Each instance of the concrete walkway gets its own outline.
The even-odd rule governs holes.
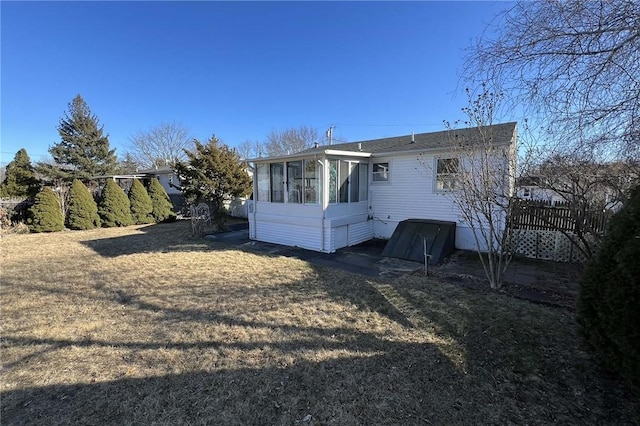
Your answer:
[[[327,254],[300,248],[249,240],[247,225],[231,225],[231,232],[214,234],[205,236],[207,239],[235,246],[244,250],[267,254],[273,256],[282,256],[295,258],[310,262],[315,265],[334,268],[369,277],[397,277],[424,267],[421,263],[385,257],[381,255],[386,240],[373,240],[351,247],[341,249],[334,253]]]

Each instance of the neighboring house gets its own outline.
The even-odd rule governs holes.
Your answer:
[[[158,179],[160,183],[164,188],[172,201],[176,212],[187,212],[188,210],[184,196],[180,190],[180,184],[178,176],[174,171],[172,166],[160,166],[153,168],[139,171],[149,179],[154,177]],[[236,217],[247,217],[247,200],[243,197],[238,197],[225,201],[225,207],[230,215]],[[251,177],[252,173],[248,168],[247,172]]]
[[[609,210],[616,211],[622,207],[622,201],[633,186],[640,181],[640,167],[635,163],[626,163],[614,162],[608,163],[550,164],[546,164],[541,172],[527,175],[518,179],[516,196],[521,199],[540,201],[555,205],[566,205],[569,201],[586,202],[597,210]]]
[[[174,210],[178,213],[187,208],[185,199],[179,188],[179,180],[177,175],[174,171],[172,167],[168,165],[156,166],[153,168],[141,170],[138,172],[144,175],[148,179],[157,178],[167,193],[174,206]]]
[[[169,195],[176,194],[180,194],[178,177],[171,166],[167,165],[163,166],[158,166],[149,169],[139,170],[139,174],[144,174],[148,178],[157,178],[167,193]]]
[[[375,238],[389,239],[400,222],[407,219],[427,219],[456,222],[455,247],[472,250],[476,247],[471,229],[460,221],[459,215],[450,196],[456,184],[452,168],[460,160],[451,148],[451,141],[454,134],[471,142],[478,133],[478,128],[452,130],[317,147],[291,155],[254,159],[254,200],[249,209],[250,239],[304,248],[328,253]],[[512,167],[515,163],[516,123],[493,125],[494,144],[505,148],[499,150],[504,170],[513,172]],[[512,190],[515,183],[506,176],[505,180]]]
[[[526,176],[518,179],[516,189],[516,195],[519,199],[541,201],[547,202],[551,205],[555,205],[557,203],[562,203],[566,201],[561,195],[551,189],[547,188],[541,187],[540,182],[541,178],[536,176]]]
[[[96,176],[92,177],[99,182],[109,179],[114,181],[127,193],[134,180],[140,180],[147,184],[152,178],[157,178],[167,193],[173,203],[175,212],[180,213],[186,206],[184,197],[180,191],[176,186],[179,182],[176,174],[170,166],[162,166],[144,170],[140,170],[134,174],[126,174],[114,175]]]

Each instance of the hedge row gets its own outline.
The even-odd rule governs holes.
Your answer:
[[[87,187],[79,180],[74,180],[70,189],[66,219],[66,223],[56,194],[49,188],[45,188],[36,195],[34,204],[29,210],[29,215],[27,223],[31,232],[53,232],[62,230],[66,225],[69,229],[80,230],[92,229],[98,227],[111,227],[171,221],[176,218],[171,201],[166,192],[157,179],[152,179],[148,191],[138,180],[134,181],[128,195],[113,181],[109,180],[103,189],[100,199],[96,202]]]

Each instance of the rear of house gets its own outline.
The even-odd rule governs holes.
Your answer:
[[[453,131],[444,131],[317,147],[293,155],[254,159],[254,200],[249,211],[250,239],[304,248],[328,253],[375,238],[389,239],[401,221],[408,219],[425,219],[456,222],[455,243],[456,248],[474,250],[476,246],[471,229],[463,223],[451,197],[456,185],[456,171],[461,160],[460,153],[452,148],[452,137],[473,141],[478,130],[472,128]],[[504,169],[512,172],[515,165],[516,123],[492,125],[493,144],[505,147],[498,161],[504,161]]]

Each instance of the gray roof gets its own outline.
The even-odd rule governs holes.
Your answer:
[[[430,150],[450,147],[455,139],[463,142],[472,144],[479,140],[480,130],[476,127],[448,130],[443,131],[393,137],[321,146],[304,150],[297,154],[319,154],[328,149],[339,151],[360,151],[374,154],[379,153],[399,153],[405,151]],[[513,142],[517,122],[509,122],[490,126],[493,132],[493,143],[498,144],[509,144]]]

